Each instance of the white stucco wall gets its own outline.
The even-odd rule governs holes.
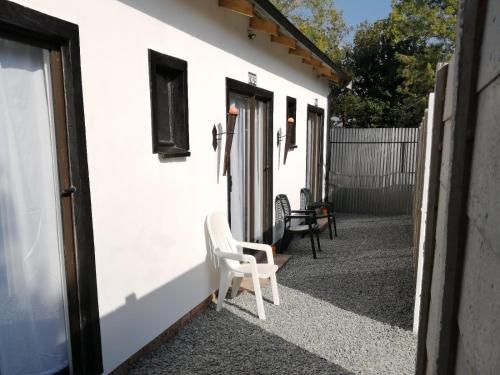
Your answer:
[[[268,35],[259,33],[254,41],[247,38],[248,18],[218,7],[218,0],[15,0],[20,4],[79,25],[83,91],[93,220],[103,356],[105,372],[112,370],[208,296],[217,286],[217,274],[208,261],[205,243],[204,218],[213,209],[227,209],[226,177],[217,182],[217,155],[211,147],[211,129],[215,122],[224,124],[226,107],[225,77],[247,82],[249,71],[258,74],[258,86],[274,92],[274,138],[279,127],[285,132],[286,95],[297,98],[297,149],[289,153],[286,167],[278,163],[278,148],[274,147],[274,194],[287,193],[294,207],[299,205],[299,191],[305,182],[307,104],[314,104],[315,98],[326,112],[327,81],[318,79],[296,56],[289,55],[286,48],[270,42]],[[191,157],[161,162],[152,152],[148,62],[148,48],[188,61],[189,123]]]

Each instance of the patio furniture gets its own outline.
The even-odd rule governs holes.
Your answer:
[[[310,189],[306,188],[302,188],[300,192],[301,209],[308,210],[325,209],[328,211],[325,213],[317,214],[315,218],[320,219],[327,218],[328,222],[329,235],[331,240],[333,239],[332,232],[332,222],[333,222],[335,237],[337,237],[336,221],[335,218],[333,204],[325,200],[317,202],[312,202],[312,195]]]
[[[275,200],[276,222],[277,223],[283,222],[284,228],[284,232],[280,247],[280,253],[286,249],[294,234],[300,234],[304,235],[309,234],[314,260],[317,256],[314,241],[314,236],[315,234],[319,251],[321,251],[319,236],[319,232],[320,228],[317,222],[316,213],[314,210],[292,210],[288,199],[285,194],[278,194]]]
[[[276,276],[276,272],[279,268],[274,263],[273,255],[271,246],[265,244],[244,242],[238,241],[233,238],[227,221],[226,214],[222,212],[215,212],[207,216],[207,229],[212,242],[214,253],[219,260],[220,277],[219,290],[217,304],[217,311],[221,310],[224,299],[231,284],[232,284],[232,299],[236,296],[242,281],[243,277],[252,277],[253,286],[257,305],[258,315],[260,319],[265,319],[265,314],[262,296],[260,286],[259,278],[269,278],[272,290],[273,302],[275,305],[279,305],[279,299]],[[247,254],[243,254],[243,248],[264,251],[267,256],[267,263],[257,263],[255,257]]]

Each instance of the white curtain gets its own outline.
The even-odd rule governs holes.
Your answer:
[[[247,126],[249,122],[249,114],[248,102],[243,97],[236,95],[230,95],[230,105],[235,105],[239,112],[236,122],[231,150],[231,161],[230,165],[232,182],[231,200],[231,231],[234,238],[241,241],[246,240],[246,215],[245,208],[247,204],[245,190],[246,190],[245,175],[247,167],[246,155],[247,143],[246,131],[248,131]]]
[[[48,52],[42,49],[11,41],[0,39],[0,375],[27,374],[51,374],[68,366],[68,355],[64,299],[64,284],[62,269],[62,255],[60,214],[51,95]]]
[[[266,118],[266,103],[261,101],[256,101],[255,126],[255,146],[254,153],[255,157],[254,186],[255,197],[254,204],[254,235],[256,241],[262,242],[263,238],[264,223],[263,222],[263,201],[264,187],[263,183],[264,159],[264,129]]]
[[[306,163],[306,187],[311,190],[311,193],[314,194],[314,188],[312,185],[313,181],[312,177],[313,171],[313,160],[312,156],[313,148],[313,131],[312,133],[313,127],[313,123],[312,119],[314,114],[308,113],[307,124],[307,140]]]
[[[238,240],[250,240],[250,234],[254,234],[254,240],[263,241],[263,212],[262,208],[263,202],[263,175],[264,167],[263,163],[264,129],[266,118],[266,102],[256,101],[255,110],[255,124],[252,130],[250,126],[250,99],[232,93],[229,104],[237,106],[239,113],[236,122],[235,131],[231,153],[231,171],[232,181],[231,204],[231,230],[234,237]],[[254,219],[253,228],[251,228],[250,213],[251,202],[250,197],[250,190],[254,195]],[[254,132],[254,144],[251,150],[250,132]],[[252,158],[254,158],[254,169],[250,167]],[[254,182],[251,186],[251,173],[254,177]]]

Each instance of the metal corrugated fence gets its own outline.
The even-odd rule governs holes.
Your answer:
[[[414,189],[419,128],[331,128],[330,133],[330,147],[328,179],[328,198],[339,212],[393,214],[411,213],[412,197]]]

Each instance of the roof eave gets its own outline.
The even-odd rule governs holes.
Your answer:
[[[349,82],[349,76],[336,64],[293,24],[289,21],[287,17],[280,12],[269,0],[252,0],[255,4],[267,13],[276,22],[293,37],[313,53],[327,65],[345,82]]]

